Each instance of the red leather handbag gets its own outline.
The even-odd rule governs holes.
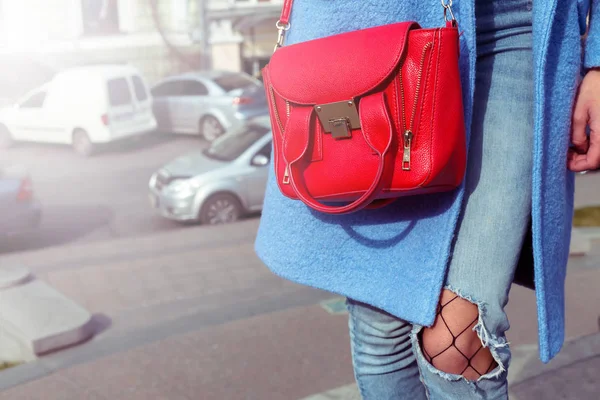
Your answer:
[[[282,47],[285,33],[290,27],[289,18],[293,0],[286,0],[278,23],[279,36],[275,51],[263,74],[270,112],[274,147],[274,166],[279,188],[285,196],[302,201],[313,209],[326,213],[339,214],[353,212],[374,204],[384,205],[401,196],[439,192],[455,189],[463,181],[466,165],[466,142],[458,59],[459,55],[459,34],[450,4],[442,1],[447,26],[433,29],[423,29],[415,22],[402,22],[354,31]]]

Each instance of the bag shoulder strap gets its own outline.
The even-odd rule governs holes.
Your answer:
[[[289,25],[289,19],[290,17],[293,0],[285,0],[284,3],[280,18],[278,22],[282,25]]]
[[[290,26],[290,18],[293,0],[284,0],[284,3],[280,17],[276,24],[277,28],[281,31],[287,31]],[[455,18],[452,10],[453,0],[440,0],[442,5],[444,9],[444,19],[448,22],[450,21],[455,22]]]

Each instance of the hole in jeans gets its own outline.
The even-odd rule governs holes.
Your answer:
[[[475,329],[480,320],[480,312],[477,305],[463,298],[449,290],[445,289],[442,294],[438,307],[435,321],[432,327],[421,330],[419,337],[420,346],[426,360],[433,366],[443,372],[460,375],[469,380],[476,380],[482,376],[491,372],[498,365],[489,348],[484,346]]]

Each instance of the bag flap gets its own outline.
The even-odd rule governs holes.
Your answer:
[[[353,99],[371,90],[387,78],[398,64],[404,52],[408,38],[408,32],[412,29],[419,29],[417,22],[403,22],[359,30],[285,46],[275,51],[267,68],[274,90],[285,99],[298,104],[319,104]]]

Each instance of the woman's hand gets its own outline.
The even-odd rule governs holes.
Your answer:
[[[600,168],[600,68],[588,71],[580,85],[572,118],[572,125],[571,140],[573,147],[569,149],[568,156],[568,167],[571,171],[578,172],[597,169]],[[586,128],[589,124],[590,130],[589,138],[586,132]]]

